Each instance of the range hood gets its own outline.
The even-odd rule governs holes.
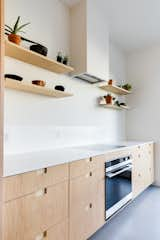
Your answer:
[[[90,83],[95,83],[104,81],[108,81],[109,75],[109,42],[108,27],[106,21],[106,13],[104,5],[105,0],[101,0],[101,5],[99,0],[82,0],[72,7],[70,11],[71,11],[71,63],[75,70],[72,74],[73,77],[86,81]]]

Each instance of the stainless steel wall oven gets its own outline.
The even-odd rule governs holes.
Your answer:
[[[121,158],[110,161],[105,163],[105,170],[106,174],[105,187],[106,194],[105,195],[105,200],[106,220],[107,220],[123,207],[130,201],[132,200],[132,160],[131,156],[127,156],[122,158]]]

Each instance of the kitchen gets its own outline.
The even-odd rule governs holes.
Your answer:
[[[119,29],[122,22],[121,21],[124,6],[116,6],[115,0],[109,5],[108,1],[61,1],[61,0],[48,0],[45,2],[40,0],[37,6],[36,1],[9,0],[1,1],[1,26],[5,24],[12,27],[19,15],[21,24],[31,23],[25,26],[25,34],[22,33],[23,37],[47,47],[48,53],[46,57],[29,50],[31,44],[23,40],[19,46],[10,41],[6,33],[4,37],[4,28],[1,27],[1,240],[64,239],[85,240],[91,238],[101,240],[109,238],[115,240],[114,231],[107,237],[109,225],[112,229],[112,221],[115,221],[139,200],[138,196],[153,183],[158,186],[159,171],[158,171],[158,116],[153,117],[152,110],[155,115],[156,90],[149,79],[154,73],[150,71],[158,70],[158,55],[157,59],[151,49],[149,54],[136,50],[128,56],[119,43],[124,42],[124,38],[120,38],[118,44],[110,38],[113,37],[117,22],[111,21],[117,13],[117,20],[119,16]],[[56,62],[57,56],[61,58],[60,51],[64,56],[68,56],[69,62],[68,65]],[[143,61],[145,60],[148,67],[146,72],[149,73],[147,77],[144,71]],[[11,79],[17,75],[24,79],[20,82]],[[33,81],[39,82],[47,86],[33,86]],[[123,88],[128,83],[132,88],[130,91]],[[148,59],[152,59],[157,69],[153,68]],[[127,182],[127,186],[117,179],[120,176],[120,180]],[[91,235],[104,226],[95,236]],[[128,231],[128,237],[132,237],[132,232]],[[127,7],[132,12],[134,6]],[[158,192],[158,187],[150,187]],[[157,118],[156,123],[154,124],[152,118]],[[131,46],[125,42],[127,47],[131,49]],[[110,21],[110,28],[106,21]],[[4,74],[8,74],[4,81]],[[110,90],[103,89],[109,86]],[[139,240],[138,235],[133,237]],[[107,99],[110,96],[110,104]],[[149,110],[145,104],[149,104]],[[147,94],[152,93],[152,97]],[[141,6],[144,7],[144,1]],[[147,10],[144,10],[144,16]],[[104,233],[101,237],[101,231]]]

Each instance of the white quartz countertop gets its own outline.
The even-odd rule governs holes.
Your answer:
[[[70,162],[95,156],[100,155],[106,154],[107,152],[111,152],[120,150],[121,149],[125,149],[132,146],[135,146],[147,143],[154,143],[152,142],[131,142],[127,141],[129,142],[122,142],[114,144],[105,144],[107,143],[80,146],[76,146],[60,148],[34,152],[29,152],[17,154],[5,154],[4,159],[4,172],[3,177],[5,177],[23,173],[53,166]]]

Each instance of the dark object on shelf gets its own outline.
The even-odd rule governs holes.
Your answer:
[[[127,106],[126,103],[122,103],[124,102],[120,103],[120,106]]]
[[[60,85],[56,85],[58,86],[55,86],[55,90],[61,91],[65,91],[65,90],[64,86]]]
[[[120,107],[120,103],[117,99],[117,101],[115,101],[115,105],[118,105],[116,106]]]
[[[61,63],[63,62],[63,57],[61,52],[58,52],[57,57],[57,61]]]
[[[5,78],[8,78],[13,80],[22,81],[24,79],[22,77],[14,74],[5,74]]]
[[[36,45],[32,45],[30,46],[30,50],[31,50],[40,54],[44,56],[47,56],[48,50],[45,46],[38,44],[34,44]]]
[[[32,84],[44,87],[46,84],[46,82],[42,80],[32,80]]]
[[[63,60],[63,64],[68,65],[68,56],[65,56]]]

